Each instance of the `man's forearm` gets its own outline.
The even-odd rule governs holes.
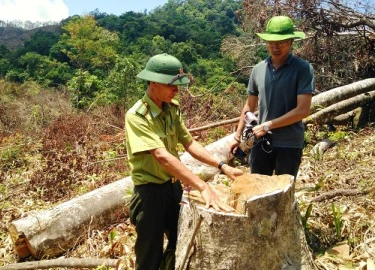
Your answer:
[[[167,171],[172,175],[177,178],[182,182],[190,186],[199,191],[201,191],[206,187],[206,183],[197,176],[190,171],[179,159],[172,155],[164,148],[159,148],[151,151],[152,154],[163,168]]]
[[[191,143],[184,145],[187,152],[193,157],[201,162],[214,167],[217,167],[220,161],[215,158],[198,142],[194,140]]]

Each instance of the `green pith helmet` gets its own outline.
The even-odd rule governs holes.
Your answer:
[[[145,69],[144,69],[136,76],[139,78],[147,81],[160,83],[170,85],[180,85],[187,84],[190,82],[189,78],[186,73],[183,72],[182,64],[178,59],[173,56],[164,53],[160,54],[154,56],[150,58],[146,65]]]
[[[277,41],[289,39],[294,38],[300,38],[304,39],[305,38],[305,34],[303,32],[295,31],[294,25],[292,20],[289,17],[285,16],[276,16],[271,18],[267,24],[266,31],[266,33],[257,33],[258,36],[264,40],[269,41]]]

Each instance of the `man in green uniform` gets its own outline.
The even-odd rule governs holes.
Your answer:
[[[189,154],[198,160],[221,170],[231,179],[243,174],[242,170],[234,168],[215,158],[201,145],[193,139],[184,124],[178,102],[174,98],[178,91],[178,85],[186,85],[191,81],[183,71],[181,62],[176,58],[167,54],[160,54],[151,57],[145,68],[136,76],[149,82],[146,94],[127,112],[125,120],[127,149],[132,178],[135,186],[134,193],[129,208],[131,222],[136,226],[137,238],[135,245],[136,263],[136,270],[143,270],[174,269],[174,254],[177,238],[177,227],[182,190],[180,181],[186,185],[198,190],[206,203],[206,207],[212,206],[217,210],[232,211],[230,207],[221,202],[216,193],[202,180],[181,163],[176,149],[177,143],[181,143]],[[169,240],[163,256],[163,246],[164,232]]]

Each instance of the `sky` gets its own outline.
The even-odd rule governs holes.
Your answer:
[[[167,0],[0,0],[0,20],[5,21],[10,21],[15,20],[36,22],[59,21],[73,15],[84,15],[96,9],[103,13],[119,15],[129,11],[144,12],[146,9],[148,13],[157,7],[163,5],[169,1]]]
[[[129,11],[142,12],[146,10],[149,12],[159,6],[161,6],[168,2],[168,0],[0,0],[0,21],[11,21],[15,20],[37,22],[46,22],[51,21],[58,22],[72,15],[84,15],[96,9],[103,13],[120,15]],[[369,0],[371,4],[375,4],[375,0]]]

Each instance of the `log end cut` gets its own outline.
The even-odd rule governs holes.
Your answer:
[[[33,252],[33,251],[27,239],[27,238],[23,232],[19,232],[14,224],[10,224],[9,229],[10,234],[12,241],[14,245],[15,251],[20,258],[26,258],[32,255],[35,256],[35,252]]]

